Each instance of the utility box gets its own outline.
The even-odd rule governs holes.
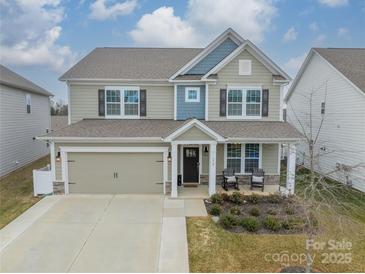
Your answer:
[[[41,169],[33,170],[33,180],[34,196],[37,196],[41,194],[52,194],[53,192],[52,172],[51,171],[50,167],[49,165]]]

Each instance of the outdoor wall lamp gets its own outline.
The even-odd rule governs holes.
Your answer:
[[[171,152],[168,152],[168,158],[167,156],[168,161],[171,161]]]
[[[61,155],[60,152],[57,152],[56,160],[58,163],[61,159]]]
[[[204,152],[207,153],[208,153],[208,146],[205,146],[204,148]]]

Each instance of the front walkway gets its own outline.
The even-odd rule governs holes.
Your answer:
[[[208,190],[208,185],[201,185],[201,184],[196,187],[178,187],[178,198],[185,199],[204,199],[209,197]],[[250,190],[250,186],[248,185],[240,185],[239,188],[240,188],[240,192],[244,194],[245,195],[250,195],[254,193],[260,195],[268,195],[279,192],[279,185],[265,185],[264,192],[263,192],[259,189]],[[225,191],[222,187],[217,185],[216,188],[217,193],[228,193],[228,194],[232,193],[237,190],[230,188],[229,191]]]
[[[206,212],[200,212],[203,200],[173,200],[157,195],[68,195],[53,204],[49,209],[41,214],[32,214],[28,211],[8,226],[4,228],[13,239],[6,238],[6,243],[1,243],[4,248],[0,254],[0,272],[189,272],[185,216],[196,216],[202,214],[206,216]],[[27,220],[27,226],[23,225],[22,219]],[[46,197],[42,201],[50,200],[54,197]]]

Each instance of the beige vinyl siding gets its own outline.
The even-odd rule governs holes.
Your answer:
[[[221,175],[223,170],[224,170],[224,144],[219,144],[217,145],[216,158],[216,169],[217,175]],[[209,172],[209,145],[208,148],[208,153],[205,153],[204,150],[204,144],[202,147],[203,151],[202,152],[202,174],[208,174]]]
[[[170,145],[166,143],[56,143],[55,146],[55,157],[57,156],[57,152],[60,151],[60,147],[67,147],[65,146],[74,147],[170,147]],[[62,181],[61,161],[57,162],[56,160],[56,181]],[[169,168],[168,166],[169,171],[168,176],[169,180],[171,177],[171,163],[169,163]]]
[[[277,144],[262,144],[262,168],[265,172],[266,174],[271,175],[279,175],[278,170],[278,161],[279,145]]]
[[[269,121],[276,121],[280,119],[280,86],[274,86],[272,73],[260,62],[246,50],[244,50],[234,59],[219,71],[217,84],[209,85],[209,114],[208,116],[209,120],[227,120],[227,117],[219,117],[220,95],[220,89],[226,89],[228,85],[257,86],[262,86],[263,89],[269,89],[269,113],[268,117],[263,117],[262,120]],[[248,59],[252,61],[252,75],[248,76],[238,75],[238,64],[240,59]]]
[[[313,128],[316,133],[319,127],[321,119],[321,103],[325,101],[324,97],[327,89],[327,95],[324,120],[315,150],[322,155],[316,162],[315,167],[318,172],[327,173],[331,173],[330,177],[341,182],[345,182],[345,175],[341,172],[334,172],[336,168],[336,163],[352,166],[360,165],[365,166],[365,98],[364,94],[356,89],[333,68],[328,65],[328,63],[315,53],[310,60],[306,68],[288,101],[287,106],[288,121],[296,127],[300,132],[304,132],[298,121],[299,119],[303,125],[309,125],[309,102],[304,96],[308,97],[312,90],[316,91],[313,96],[312,102],[313,124]],[[350,172],[349,177],[355,188],[365,191],[365,168],[357,167]],[[308,153],[306,145],[300,145],[297,154],[299,163],[303,163],[303,159],[307,159]],[[326,148],[325,154],[320,148]]]
[[[34,137],[46,134],[46,130],[50,128],[50,110],[49,97],[36,94],[2,85],[0,85],[0,177],[12,171],[44,156],[50,152],[45,141],[32,140]],[[27,113],[26,108],[26,94],[31,94],[31,113]]]
[[[69,85],[70,97],[71,124],[86,118],[92,119],[105,117],[98,117],[98,89],[105,89],[105,85],[92,85],[72,84]],[[139,85],[140,89],[147,89],[147,116],[142,119],[173,119],[174,95],[173,86],[167,86],[165,85],[157,86]],[[127,86],[122,84],[109,84],[107,85],[123,86]],[[138,84],[133,84],[133,86],[138,86]]]
[[[213,140],[212,138],[203,132],[199,129],[194,126],[176,138],[176,140],[186,140],[190,141],[203,140],[209,140],[209,141]]]

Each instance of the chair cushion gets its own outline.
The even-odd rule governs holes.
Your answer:
[[[225,176],[225,178],[226,178],[228,183],[235,182],[236,182],[236,177],[234,176]]]
[[[259,183],[263,183],[263,181],[264,177],[254,176],[252,176],[252,182]]]

